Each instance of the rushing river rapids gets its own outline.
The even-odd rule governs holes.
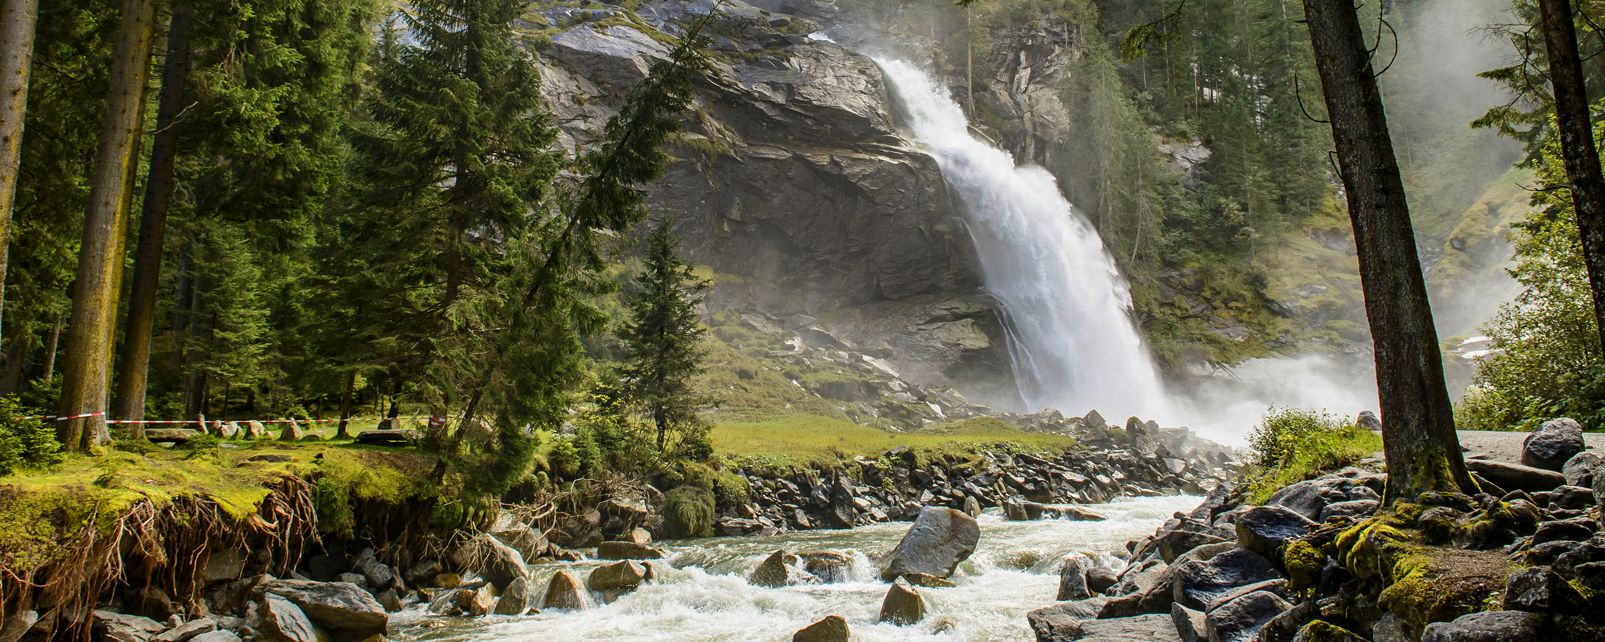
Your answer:
[[[1126,541],[1149,534],[1174,512],[1190,510],[1201,500],[1193,496],[1123,499],[1090,507],[1110,518],[1100,523],[1051,520],[1009,523],[993,511],[982,516],[979,550],[956,571],[954,588],[920,589],[927,602],[927,620],[905,628],[875,622],[888,585],[876,578],[872,557],[892,548],[908,528],[908,523],[888,523],[842,531],[808,531],[769,536],[667,542],[671,564],[657,564],[657,579],[614,602],[581,611],[460,619],[431,616],[419,606],[397,617],[391,627],[395,639],[427,641],[508,640],[790,640],[794,631],[833,613],[847,618],[857,640],[1030,640],[1024,613],[1052,602],[1057,589],[1057,570],[1061,556],[1078,551],[1111,566],[1119,565]],[[750,585],[745,579],[764,558],[778,548],[790,551],[832,550],[851,554],[855,560],[851,582],[769,589]],[[532,585],[543,587],[550,575],[563,568],[587,574],[598,562],[544,564],[533,567]],[[955,626],[950,634],[932,634],[935,621],[948,617]]]

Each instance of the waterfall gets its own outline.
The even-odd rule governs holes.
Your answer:
[[[1097,409],[1108,417],[1164,415],[1165,398],[1155,366],[1130,316],[1131,301],[1127,285],[1094,229],[1061,194],[1054,176],[1040,167],[1017,165],[1011,154],[972,135],[965,114],[946,89],[918,67],[903,61],[876,57],[905,114],[909,129],[937,160],[946,181],[961,200],[980,265],[984,289],[999,301],[1004,312],[1015,379],[1028,411],[1053,407],[1071,415]]]

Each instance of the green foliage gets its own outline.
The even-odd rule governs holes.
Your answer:
[[[1249,436],[1250,467],[1245,474],[1245,487],[1252,502],[1261,503],[1277,490],[1288,485],[1318,476],[1375,455],[1382,449],[1381,437],[1328,413],[1287,408],[1269,411]]]
[[[1457,424],[1463,429],[1502,430],[1529,430],[1549,418],[1571,416],[1591,430],[1605,429],[1605,371],[1586,269],[1583,262],[1572,202],[1567,190],[1542,190],[1533,194],[1533,205],[1538,209],[1529,220],[1516,226],[1516,262],[1510,273],[1524,289],[1515,300],[1505,305],[1484,328],[1494,350],[1479,363],[1475,381],[1457,410]],[[1540,150],[1535,171],[1544,184],[1555,185],[1567,183],[1557,141],[1550,140]]]
[[[696,486],[681,486],[670,490],[666,495],[663,514],[665,533],[672,538],[701,537],[712,537],[715,511],[715,496],[709,489]]]
[[[22,469],[33,468],[47,468],[60,462],[62,457],[52,428],[44,420],[36,418],[25,418],[23,406],[14,395],[0,396],[0,477],[8,476]]]
[[[626,355],[623,382],[632,399],[643,407],[656,427],[658,452],[665,457],[705,460],[712,454],[705,425],[698,413],[705,401],[693,392],[691,380],[703,370],[704,351],[702,343],[705,332],[697,311],[709,283],[696,277],[691,267],[677,256],[677,242],[667,222],[662,222],[651,236],[644,268],[626,291],[626,301],[631,317],[622,334]]]
[[[319,531],[349,540],[353,535],[353,529],[355,524],[354,515],[350,503],[349,488],[339,480],[329,477],[324,477],[315,482],[313,488],[313,501],[318,520]]]

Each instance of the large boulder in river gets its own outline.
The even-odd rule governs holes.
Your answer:
[[[500,615],[521,615],[526,613],[533,598],[528,578],[517,578],[501,593],[495,607],[494,612]]]
[[[598,558],[605,560],[638,560],[661,559],[665,557],[664,551],[653,546],[624,541],[608,541],[598,544]]]
[[[956,509],[926,506],[921,512],[909,530],[888,556],[881,574],[883,579],[891,580],[908,573],[920,573],[945,578],[951,576],[957,565],[974,553],[981,532],[974,518]]]
[[[388,620],[387,612],[368,591],[352,583],[344,582],[321,582],[288,579],[269,582],[264,587],[266,595],[280,597],[294,604],[314,623],[340,637],[361,639],[384,634]]]
[[[845,619],[837,615],[830,615],[794,633],[792,642],[848,642],[851,638],[850,630]]]
[[[498,588],[503,590],[514,580],[528,575],[523,556],[516,550],[488,533],[481,533],[453,551],[450,558],[457,567],[479,574]]]
[[[1582,428],[1578,422],[1569,418],[1558,418],[1546,422],[1527,436],[1523,443],[1520,462],[1524,465],[1558,472],[1569,459],[1585,449],[1586,445],[1584,441]]]
[[[607,594],[634,590],[651,577],[651,568],[640,562],[628,560],[600,567],[592,571],[586,580],[587,586],[591,591]]]
[[[554,574],[548,583],[547,590],[542,602],[542,609],[560,609],[577,610],[585,608],[590,605],[589,595],[575,576],[571,572],[564,570]]]
[[[1065,556],[1059,571],[1059,586],[1056,600],[1061,601],[1084,599],[1092,596],[1092,592],[1088,586],[1087,571],[1094,566],[1094,562],[1085,555],[1076,553]]]
[[[797,584],[810,583],[807,575],[800,568],[800,559],[795,555],[782,550],[776,550],[756,567],[748,579],[752,585],[770,588],[779,588]]]
[[[923,598],[917,590],[904,579],[899,578],[889,589],[883,601],[880,612],[879,621],[902,625],[909,625],[924,619],[925,609]]]

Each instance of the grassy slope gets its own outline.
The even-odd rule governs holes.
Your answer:
[[[1060,435],[1024,432],[1001,420],[986,418],[934,425],[915,432],[894,433],[840,419],[799,414],[791,414],[760,420],[715,424],[712,435],[716,451],[723,455],[740,459],[754,459],[778,463],[829,464],[854,455],[877,455],[898,447],[907,447],[919,451],[961,454],[972,452],[979,446],[1007,447],[1032,451],[1059,451],[1075,446],[1075,439]]]

